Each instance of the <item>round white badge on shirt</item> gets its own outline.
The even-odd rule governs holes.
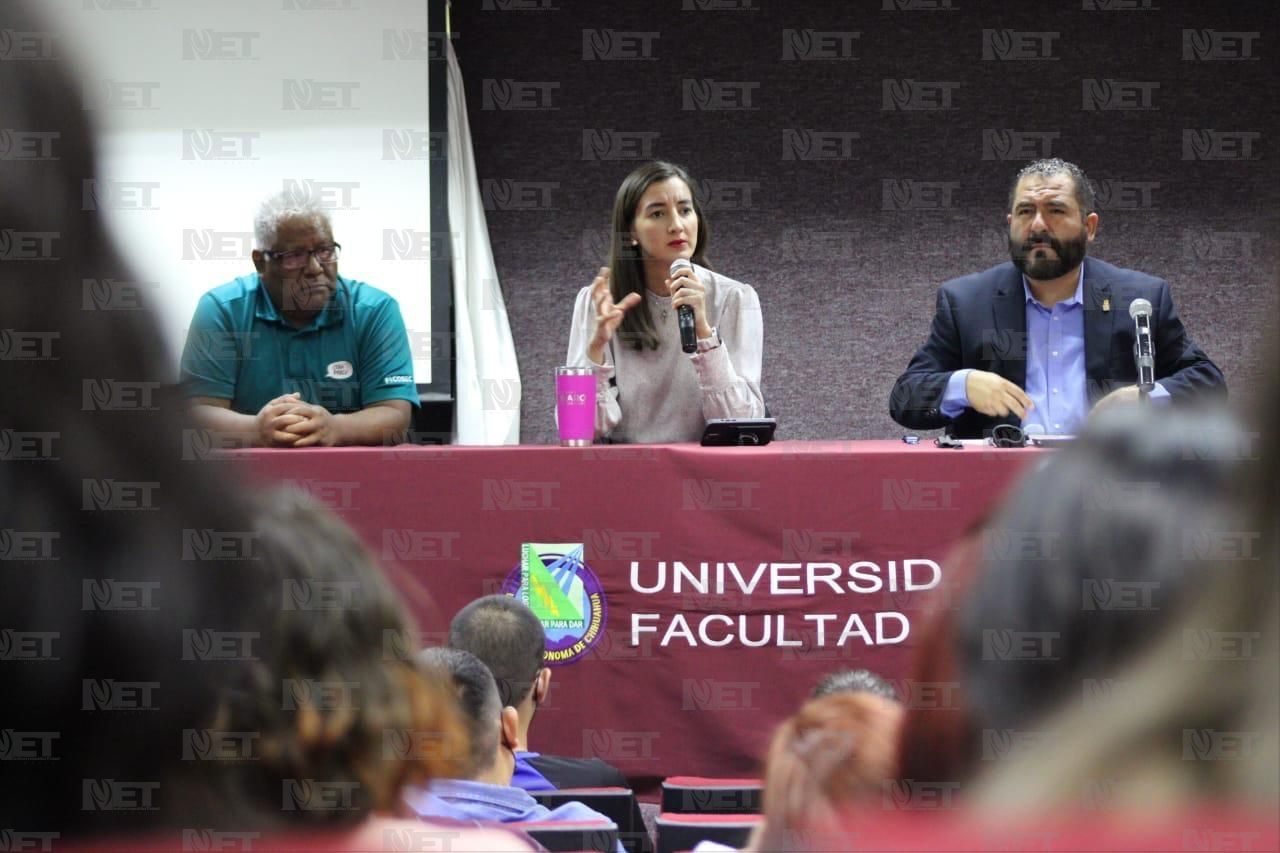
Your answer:
[[[353,365],[347,361],[337,361],[328,365],[326,372],[326,377],[330,379],[335,379],[339,380],[351,378],[354,373]]]

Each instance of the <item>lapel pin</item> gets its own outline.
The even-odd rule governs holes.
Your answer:
[[[1110,305],[1110,301],[1109,297],[1103,299],[1102,305],[1102,309],[1104,313],[1111,311]]]

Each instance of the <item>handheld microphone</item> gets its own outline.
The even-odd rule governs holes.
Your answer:
[[[1132,301],[1128,312],[1135,322],[1135,334],[1134,355],[1137,372],[1137,385],[1143,396],[1153,390],[1155,384],[1154,369],[1155,349],[1152,335],[1151,320],[1152,305],[1148,300],[1139,298]]]
[[[683,305],[677,309],[677,317],[680,334],[682,351],[686,353],[695,353],[697,349],[696,323],[693,309],[689,306]],[[671,262],[669,270],[669,277],[674,279],[678,272],[686,268],[692,273],[692,264],[688,259],[678,258]]]

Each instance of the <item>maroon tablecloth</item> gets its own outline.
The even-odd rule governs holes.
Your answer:
[[[424,643],[439,643],[451,614],[473,598],[497,591],[520,562],[522,543],[581,543],[588,572],[599,579],[606,618],[591,647],[555,670],[551,692],[531,731],[532,750],[600,758],[619,766],[641,789],[669,774],[738,775],[755,773],[772,726],[798,706],[821,675],[836,668],[867,667],[893,679],[904,676],[927,592],[905,587],[933,585],[950,544],[992,504],[1036,451],[967,447],[961,451],[875,442],[779,442],[764,448],[704,448],[693,445],[563,448],[551,446],[361,448],[233,451],[224,465],[244,466],[243,477],[304,487],[342,515],[374,547],[420,622]]]

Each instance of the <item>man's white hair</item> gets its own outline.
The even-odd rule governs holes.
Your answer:
[[[304,197],[293,191],[285,190],[266,199],[260,206],[254,220],[255,249],[262,251],[270,251],[274,246],[280,225],[284,220],[299,219],[305,220],[332,234],[332,228],[328,213],[318,202]]]

